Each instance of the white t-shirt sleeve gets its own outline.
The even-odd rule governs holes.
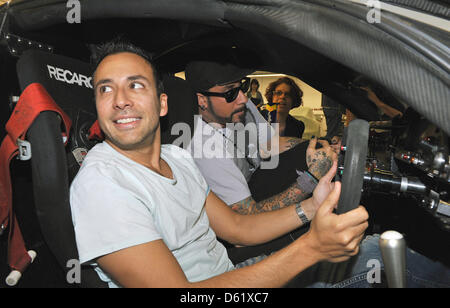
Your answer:
[[[94,259],[126,248],[156,240],[161,239],[161,235],[156,228],[150,210],[138,198],[106,176],[101,173],[100,169],[96,167],[82,170],[72,184],[70,192],[70,199],[72,215],[80,261],[82,263],[94,263]]]
[[[204,158],[202,159],[193,159],[195,160],[209,187],[220,199],[230,206],[251,196],[251,193],[245,178],[242,173],[230,159],[218,159],[214,158],[208,159]]]
[[[269,143],[272,139],[273,137],[277,136],[276,130],[271,126],[258,110],[255,105],[251,102],[248,102],[246,105],[252,115],[251,117],[252,117],[254,121],[251,121],[258,125],[258,140],[260,144],[265,144]]]

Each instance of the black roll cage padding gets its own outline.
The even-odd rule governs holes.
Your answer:
[[[47,111],[42,113],[35,119],[27,134],[27,139],[31,143],[32,153],[31,163],[32,167],[32,180],[36,213],[45,242],[58,261],[60,267],[66,272],[71,269],[66,266],[69,260],[79,260],[76,245],[69,200],[69,184],[66,154],[61,133],[61,120],[55,112]],[[88,287],[105,288],[107,283],[102,282],[92,267],[81,266],[81,287]]]

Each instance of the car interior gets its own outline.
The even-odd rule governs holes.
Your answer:
[[[368,234],[381,233],[387,230],[397,230],[404,235],[410,247],[430,258],[450,266],[450,167],[449,154],[450,115],[448,103],[450,81],[448,48],[450,40],[448,32],[389,12],[383,15],[383,22],[377,25],[367,23],[365,19],[370,8],[347,1],[201,1],[195,4],[179,1],[112,1],[107,7],[97,0],[81,1],[81,23],[68,23],[66,1],[16,1],[0,6],[0,141],[8,137],[7,123],[22,95],[28,87],[40,84],[71,121],[70,133],[64,136],[64,123],[58,113],[46,111],[37,116],[24,137],[30,148],[19,149],[19,159],[12,159],[10,165],[12,209],[8,214],[17,218],[26,248],[39,253],[14,287],[107,287],[90,266],[82,266],[82,280],[78,283],[67,283],[72,268],[66,262],[78,258],[69,204],[69,187],[88,151],[101,140],[91,133],[97,117],[91,82],[93,69],[90,59],[96,45],[118,37],[128,40],[150,52],[163,78],[164,89],[169,98],[169,113],[161,119],[163,143],[173,143],[178,136],[171,130],[174,123],[187,123],[193,132],[196,97],[185,80],[174,75],[184,71],[186,64],[194,60],[231,61],[243,67],[295,76],[346,107],[361,121],[346,130],[338,177],[348,189],[345,198],[356,199],[342,203],[365,204],[370,214]],[[377,106],[367,103],[366,97],[354,93],[349,85],[355,77],[364,75],[392,94],[407,107],[403,117],[379,122]],[[11,270],[8,265],[10,229],[0,229],[0,280],[6,279]],[[446,18],[437,1],[427,12],[437,18]],[[32,157],[21,157],[29,149]],[[355,157],[362,158],[356,164]]]

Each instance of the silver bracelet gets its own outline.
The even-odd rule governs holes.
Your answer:
[[[308,224],[310,222],[309,220],[305,214],[301,206],[301,202],[300,202],[298,203],[297,203],[295,207],[296,207],[296,212],[298,216],[304,225]]]

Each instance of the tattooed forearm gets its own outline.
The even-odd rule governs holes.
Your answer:
[[[305,140],[293,137],[278,137],[278,139],[277,140],[273,139],[271,141],[260,146],[260,154],[263,159],[267,159],[272,156],[274,155],[278,155],[289,150],[290,150],[295,147],[299,144],[303,142],[305,142]]]
[[[302,142],[303,142],[303,140],[298,138],[288,138],[286,141],[286,145],[287,149],[291,149],[293,148]]]
[[[235,211],[241,214],[247,215],[254,214],[276,210],[292,205],[301,201],[305,199],[308,195],[301,190],[297,183],[295,183],[281,193],[267,199],[257,202],[251,197],[245,199],[232,205],[231,208]]]
[[[256,203],[256,202],[251,196],[247,198],[232,205],[231,207],[235,212],[246,215],[254,213],[255,210],[254,210]]]

